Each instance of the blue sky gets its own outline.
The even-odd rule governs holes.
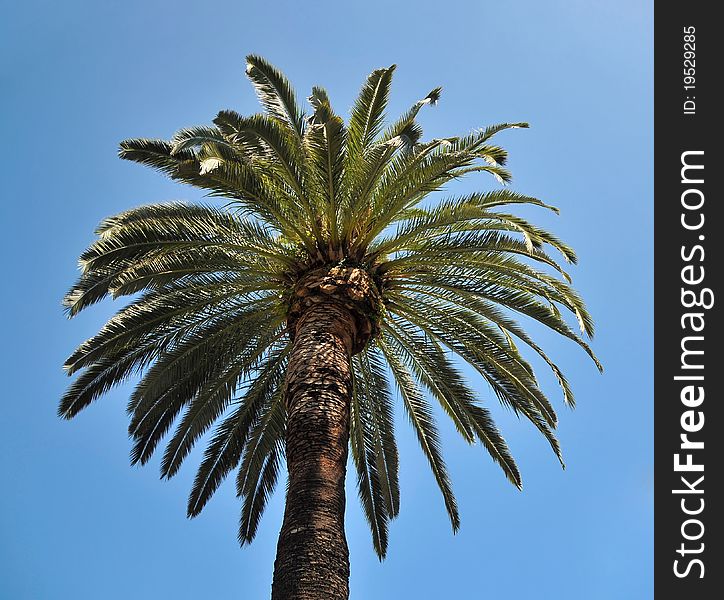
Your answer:
[[[142,203],[201,197],[140,166],[116,159],[117,142],[128,137],[169,137],[180,127],[209,122],[220,108],[256,112],[256,100],[242,70],[247,53],[260,53],[284,70],[303,98],[312,85],[325,85],[338,111],[345,115],[366,75],[374,68],[398,63],[389,114],[395,115],[438,85],[445,87],[441,102],[421,117],[427,137],[461,134],[493,122],[527,120],[532,129],[505,132],[496,139],[510,151],[514,190],[535,195],[561,208],[561,216],[526,212],[575,247],[581,259],[572,274],[598,324],[594,347],[607,368],[602,377],[579,349],[540,329],[533,330],[570,376],[580,405],[573,413],[561,405],[553,381],[542,379],[560,407],[560,438],[568,465],[564,472],[535,430],[503,409],[493,411],[523,471],[524,492],[515,491],[480,447],[469,448],[446,422],[442,427],[445,453],[461,509],[462,529],[453,537],[435,484],[403,413],[396,415],[401,457],[402,515],[392,524],[389,557],[382,564],[376,559],[353,485],[349,486],[347,531],[352,560],[352,598],[640,599],[653,597],[653,388],[652,2],[603,1],[433,2],[296,3],[288,2],[41,2],[7,3],[0,27],[0,104],[2,184],[4,338],[2,363],[4,388],[0,465],[4,476],[0,504],[0,599],[268,598],[277,533],[282,517],[283,485],[271,502],[254,545],[240,550],[235,539],[239,506],[230,480],[195,521],[185,519],[185,505],[199,452],[171,482],[159,482],[157,460],[143,468],[129,468],[125,408],[129,387],[116,389],[70,423],[56,419],[57,401],[68,382],[60,366],[76,345],[94,333],[117,307],[107,302],[69,322],[62,313],[59,300],[77,275],[76,262],[101,218]],[[491,188],[495,183],[477,178],[457,189]],[[478,380],[483,398],[491,395]]]

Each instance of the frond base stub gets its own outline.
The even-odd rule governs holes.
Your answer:
[[[287,325],[291,340],[295,338],[297,322],[307,309],[314,305],[328,302],[340,305],[350,312],[354,319],[356,331],[352,337],[352,355],[361,352],[369,341],[375,338],[379,332],[379,322],[382,309],[382,299],[377,285],[368,272],[361,268],[336,265],[327,265],[307,272],[300,277],[293,288],[287,314]]]

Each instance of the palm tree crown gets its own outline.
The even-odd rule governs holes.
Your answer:
[[[447,183],[473,172],[487,172],[502,184],[509,181],[504,150],[490,141],[497,132],[526,123],[500,124],[464,136],[423,141],[417,112],[439,100],[439,87],[386,127],[384,117],[394,66],[370,73],[346,123],[333,111],[325,90],[315,87],[310,95],[311,113],[304,115],[286,78],[260,56],[248,56],[246,70],[265,112],[247,117],[225,109],[208,126],[181,129],[171,140],[133,139],[121,143],[120,157],[154,167],[174,179],[208,191],[210,196],[227,199],[225,206],[172,203],[141,206],[105,220],[97,230],[97,240],[80,256],[81,276],[63,301],[70,317],[106,297],[134,296],[96,335],[81,345],[65,363],[68,374],[79,374],[61,401],[59,413],[69,419],[115,385],[138,373],[142,375],[128,403],[133,463],[145,463],[168,434],[161,464],[162,476],[173,477],[196,441],[214,425],[188,501],[188,514],[196,517],[227,475],[235,470],[238,495],[243,499],[238,540],[251,542],[265,505],[276,484],[285,452],[284,382],[297,321],[308,307],[331,298],[353,315],[353,390],[350,407],[350,445],[357,474],[359,495],[380,558],[386,553],[388,521],[399,511],[398,458],[393,426],[393,394],[395,387],[441,491],[454,530],[459,526],[458,510],[441,452],[431,401],[437,401],[467,442],[480,441],[514,486],[521,486],[519,471],[490,414],[451,359],[451,352],[474,368],[500,402],[531,421],[561,459],[555,435],[556,415],[516,342],[526,346],[553,370],[568,406],[575,400],[563,373],[512,316],[524,314],[579,344],[599,365],[586,342],[568,325],[561,312],[574,314],[584,335],[593,335],[593,322],[563,269],[547,250],[557,251],[565,262],[576,263],[574,251],[553,235],[504,209],[520,203],[556,210],[541,201],[504,188],[422,203]]]

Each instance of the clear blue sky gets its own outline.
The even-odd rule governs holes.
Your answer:
[[[391,106],[393,116],[437,85],[445,87],[441,102],[421,118],[428,136],[463,134],[492,122],[528,120],[532,129],[506,132],[497,139],[510,150],[515,189],[560,206],[562,216],[534,215],[576,248],[582,260],[572,273],[598,324],[595,348],[607,368],[603,377],[575,346],[537,329],[543,344],[569,372],[580,405],[573,413],[561,406],[560,437],[569,468],[563,472],[537,432],[502,409],[494,411],[523,471],[524,492],[515,491],[480,448],[467,447],[445,423],[443,441],[462,514],[462,530],[453,537],[435,485],[403,414],[398,415],[402,496],[401,516],[392,525],[389,558],[378,563],[352,485],[348,493],[348,529],[352,566],[352,598],[644,599],[653,596],[653,392],[652,2],[564,0],[503,2],[269,2],[175,1],[5,2],[0,29],[0,98],[3,248],[3,393],[0,445],[0,599],[267,599],[283,502],[283,484],[268,509],[254,546],[240,550],[235,539],[239,506],[230,480],[198,519],[187,521],[184,509],[199,452],[172,482],[159,482],[157,461],[141,469],[129,468],[125,408],[129,388],[115,390],[70,423],[55,418],[58,399],[68,382],[60,367],[66,356],[118,307],[106,302],[69,323],[62,314],[60,298],[76,276],[76,261],[99,219],[141,203],[201,197],[141,166],[116,159],[117,142],[129,136],[169,137],[181,126],[208,123],[221,107],[249,114],[258,108],[242,70],[246,53],[261,53],[285,71],[303,97],[314,84],[326,86],[338,110],[345,115],[366,75],[374,68],[398,63]],[[465,186],[490,188],[494,182],[478,178]]]

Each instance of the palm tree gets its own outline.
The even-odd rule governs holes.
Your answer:
[[[451,358],[454,354],[476,370],[500,402],[531,421],[562,459],[554,433],[556,414],[515,340],[543,359],[560,383],[565,403],[574,406],[573,394],[562,372],[512,316],[524,314],[579,344],[599,365],[588,345],[563,319],[561,308],[575,315],[583,333],[592,336],[594,324],[564,270],[545,250],[552,247],[568,263],[576,262],[575,252],[552,234],[501,208],[519,203],[557,210],[541,201],[503,188],[430,202],[425,200],[448,182],[479,171],[507,183],[506,152],[490,140],[499,131],[528,125],[521,123],[495,125],[466,136],[423,141],[417,112],[438,100],[441,88],[436,88],[385,129],[384,117],[394,66],[370,73],[345,124],[333,111],[324,89],[312,88],[310,116],[304,115],[286,78],[260,56],[248,56],[246,71],[266,112],[246,117],[225,109],[208,126],[180,130],[171,140],[133,139],[121,142],[120,157],[156,168],[173,179],[208,191],[209,196],[228,199],[225,206],[173,203],[142,206],[104,220],[96,231],[98,238],[80,257],[82,274],[63,301],[70,317],[108,296],[134,296],[96,335],[81,345],[64,364],[69,374],[80,373],[61,401],[59,414],[68,420],[114,386],[142,372],[128,404],[133,463],[147,463],[162,439],[170,433],[161,462],[162,476],[173,477],[196,442],[215,425],[191,491],[187,515],[196,517],[227,475],[235,469],[238,495],[243,498],[238,539],[242,545],[253,541],[260,518],[286,460],[289,484],[272,585],[272,599],[348,598],[349,561],[344,528],[346,463],[351,448],[360,498],[378,556],[385,557],[389,522],[399,511],[398,458],[393,425],[393,385],[397,390],[441,492],[454,531],[459,527],[458,511],[441,450],[431,400],[437,401],[467,442],[480,442],[514,485],[521,488],[520,473],[491,416]]]

